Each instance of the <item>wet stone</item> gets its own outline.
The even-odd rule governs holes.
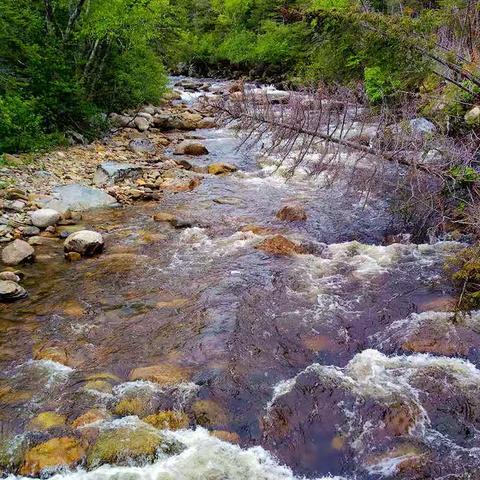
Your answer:
[[[28,295],[26,290],[15,282],[8,280],[0,280],[0,302],[8,303],[25,298]]]
[[[74,252],[84,256],[92,256],[102,252],[104,245],[104,240],[101,234],[97,232],[87,230],[83,230],[72,234],[64,241],[64,249],[66,253]]]
[[[33,247],[26,242],[21,240],[17,239],[5,247],[2,252],[2,260],[5,265],[15,266],[24,263],[32,262],[34,260],[35,254]]]
[[[293,242],[289,240],[285,237],[281,235],[277,235],[267,239],[262,242],[255,247],[256,249],[264,251],[264,252],[276,255],[284,255],[303,254],[307,253],[305,248],[303,246]]]
[[[303,206],[299,205],[286,205],[276,214],[277,218],[283,221],[293,222],[296,221],[304,221],[308,218],[305,210]]]

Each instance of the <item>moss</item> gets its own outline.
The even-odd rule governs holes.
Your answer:
[[[156,430],[149,426],[130,427],[128,426],[102,431],[87,456],[87,463],[90,468],[103,464],[124,464],[134,462],[154,461],[158,450],[168,454],[172,454],[181,451],[182,447],[178,442],[172,441],[165,438]]]
[[[162,411],[155,414],[145,417],[143,421],[159,429],[177,430],[179,429],[188,428],[189,424],[189,419],[187,415],[183,412],[171,411]]]
[[[52,428],[59,427],[65,425],[66,421],[66,417],[55,412],[42,412],[30,421],[29,425],[29,429],[35,431],[39,431],[48,430]]]
[[[145,397],[135,397],[131,398],[124,398],[119,401],[113,408],[113,414],[120,416],[126,416],[135,415],[140,417],[147,414],[151,408],[150,403],[150,399]]]
[[[448,258],[446,264],[446,268],[449,272],[452,280],[457,287],[459,292],[459,298],[457,304],[458,310],[468,310],[480,308],[480,245],[476,245],[462,250],[455,255]]]

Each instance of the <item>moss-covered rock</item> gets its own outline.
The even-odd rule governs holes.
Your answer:
[[[75,419],[70,425],[74,428],[80,428],[93,423],[102,421],[109,418],[109,413],[102,409],[91,409],[86,412]]]
[[[112,393],[113,388],[112,386],[108,381],[104,380],[89,380],[91,381],[86,382],[84,386],[84,389],[89,390],[93,390],[104,393],[108,394]]]
[[[208,173],[212,175],[223,175],[235,172],[238,170],[236,166],[224,163],[215,163],[208,166]]]
[[[0,473],[4,470],[7,472],[17,471],[23,460],[24,453],[26,448],[25,436],[15,436],[6,439],[0,442]]]
[[[71,467],[81,461],[85,454],[85,450],[77,439],[70,437],[62,437],[60,438],[53,438],[30,449],[26,453],[20,471],[21,475],[32,476],[36,476],[46,469],[52,469],[63,466]]]
[[[120,400],[114,405],[112,410],[115,415],[122,416],[128,416],[135,415],[141,417],[151,413],[152,409],[152,405],[151,400],[148,396],[137,396],[135,397],[127,397]]]
[[[144,418],[143,417],[143,421],[159,429],[177,430],[180,429],[188,428],[189,424],[189,419],[187,415],[183,412],[171,411],[162,411],[155,414],[150,415]]]
[[[151,366],[138,368],[134,369],[129,375],[129,379],[133,381],[142,380],[150,381],[165,386],[170,386],[188,381],[190,377],[188,369],[180,366],[166,363]]]
[[[150,426],[139,422],[138,425],[119,425],[118,427],[101,431],[96,441],[90,450],[87,456],[87,465],[91,468],[104,464],[124,464],[134,462],[138,462],[153,461],[159,450],[165,453],[176,453],[181,451],[181,445],[177,442],[164,438],[157,430]]]
[[[28,429],[32,431],[41,431],[48,430],[52,428],[64,426],[66,422],[66,418],[65,416],[52,411],[44,412],[39,414],[30,421],[28,425]]]

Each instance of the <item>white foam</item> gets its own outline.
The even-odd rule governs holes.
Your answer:
[[[218,480],[222,479],[235,480],[295,480],[301,478],[295,476],[289,468],[281,465],[268,453],[262,447],[256,447],[245,449],[222,441],[210,435],[206,430],[199,428],[195,430],[185,430],[171,433],[171,436],[185,445],[186,449],[178,455],[159,458],[155,463],[140,467],[125,467],[105,465],[89,472],[82,470],[56,474],[51,480],[207,480]],[[343,480],[339,477],[323,477],[316,480]],[[7,477],[8,480],[18,480],[25,477],[12,476]]]

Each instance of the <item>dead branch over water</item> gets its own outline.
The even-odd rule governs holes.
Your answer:
[[[235,124],[243,137],[243,144],[249,147],[260,146],[262,154],[276,158],[276,168],[282,168],[289,177],[300,168],[312,175],[322,175],[326,185],[331,185],[337,180],[360,189],[367,198],[374,184],[393,177],[399,209],[405,221],[422,235],[428,232],[440,233],[451,228],[452,223],[461,222],[466,229],[479,233],[480,223],[477,219],[479,191],[476,182],[466,184],[459,172],[476,170],[480,141],[473,135],[467,138],[451,138],[425,119],[415,117],[417,106],[414,96],[407,96],[403,105],[394,109],[386,105],[370,108],[361,93],[343,88],[320,88],[314,91],[282,92],[257,89],[243,85],[240,90],[213,103],[213,107],[223,124]],[[463,212],[473,212],[460,219],[453,210],[456,203],[461,203]]]

